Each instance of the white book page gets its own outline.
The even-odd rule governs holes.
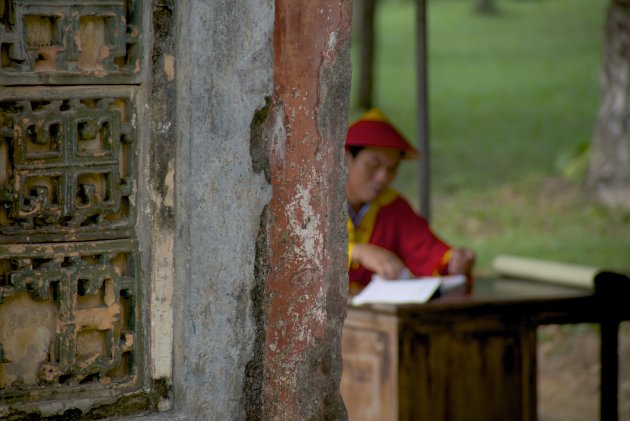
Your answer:
[[[352,300],[352,305],[359,305],[371,303],[392,304],[417,303],[426,303],[434,294],[440,286],[441,282],[441,278],[437,277],[433,278],[423,278],[407,280],[385,280],[375,275],[370,283],[359,293]]]

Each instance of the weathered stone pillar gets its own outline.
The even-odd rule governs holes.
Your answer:
[[[340,336],[345,315],[347,282],[347,260],[345,180],[343,150],[346,128],[350,73],[349,50],[351,39],[351,1],[276,0],[274,46],[274,88],[271,123],[270,169],[273,194],[266,220],[266,231],[269,255],[264,294],[265,345],[264,354],[264,416],[270,419],[339,419],[345,417],[345,410],[338,391],[341,371]]]
[[[257,332],[253,316],[255,308],[251,293],[257,283],[254,266],[261,215],[271,196],[272,189],[262,173],[256,172],[250,151],[252,139],[250,127],[258,109],[265,107],[265,99],[272,94],[272,56],[273,5],[269,0],[227,1],[188,0],[177,4],[178,43],[176,60],[178,160],[176,164],[177,213],[175,320],[175,410],[193,419],[245,419],[245,373],[247,363],[253,358]]]
[[[340,337],[345,311],[347,286],[343,144],[346,130],[350,82],[350,1],[339,1],[221,1],[190,1],[180,7],[180,37],[177,62],[179,158],[177,167],[179,227],[176,298],[176,321],[175,408],[194,417],[269,419],[343,419],[346,413],[338,391],[341,372]]]

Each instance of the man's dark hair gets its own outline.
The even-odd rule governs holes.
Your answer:
[[[365,147],[363,146],[348,146],[348,149],[353,158],[355,158],[361,150],[365,149]]]
[[[366,148],[367,147],[361,146],[348,146],[347,148],[353,158],[356,158],[359,152]],[[405,153],[404,151],[400,151],[400,155],[401,159],[404,158]]]

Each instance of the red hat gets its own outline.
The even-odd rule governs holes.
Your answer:
[[[358,120],[349,127],[345,144],[346,148],[352,146],[373,147],[397,149],[404,152],[403,159],[417,159],[418,153],[389,121],[385,115],[380,110],[373,108],[367,112]]]

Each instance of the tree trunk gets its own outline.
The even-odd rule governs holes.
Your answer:
[[[621,206],[630,210],[630,0],[610,0],[605,31],[604,60],[601,76],[601,103],[592,142],[592,149],[587,186],[601,202],[613,206]]]
[[[357,19],[354,24],[358,26],[360,53],[358,99],[357,103],[360,108],[367,109],[371,108],[373,103],[373,94],[374,65],[375,33],[374,28],[375,22],[376,0],[355,0],[357,9],[356,12]]]

